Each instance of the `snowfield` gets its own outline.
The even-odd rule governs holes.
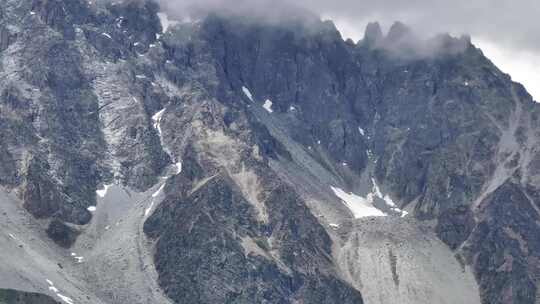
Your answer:
[[[352,193],[348,193],[339,188],[335,187],[331,187],[336,196],[338,196],[343,202],[350,210],[353,214],[355,218],[358,218],[374,216],[386,216],[386,214],[380,210],[373,206],[373,194],[369,194],[365,197],[358,196]]]

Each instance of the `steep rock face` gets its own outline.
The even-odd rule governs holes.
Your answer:
[[[97,104],[89,90],[87,80],[81,70],[81,57],[75,48],[64,38],[37,19],[50,17],[40,16],[35,12],[30,13],[30,5],[15,7],[9,2],[3,5],[11,10],[26,10],[27,16],[16,23],[9,19],[5,20],[11,27],[17,24],[19,33],[16,41],[2,53],[2,70],[7,76],[2,83],[2,90],[5,97],[2,114],[8,120],[16,120],[24,129],[14,130],[16,143],[7,148],[7,155],[13,155],[15,167],[6,174],[16,177],[12,185],[19,186],[29,210],[37,217],[57,216],[63,220],[79,224],[88,222],[91,216],[85,208],[94,202],[94,193],[99,174],[96,162],[101,156],[102,143],[96,114]]]
[[[537,283],[535,281],[539,267],[538,258],[535,252],[539,247],[537,223],[538,211],[519,185],[514,181],[508,180],[481,202],[486,206],[480,215],[481,221],[470,236],[463,249],[465,255],[469,260],[473,261],[486,303],[506,303],[510,302],[525,303],[535,303]]]
[[[5,77],[1,83],[3,135],[2,157],[6,160],[1,167],[3,185],[18,188],[28,210],[38,218],[54,218],[79,225],[89,223],[91,216],[86,207],[95,205],[95,191],[99,184],[117,176],[128,185],[141,190],[147,189],[155,183],[156,177],[166,165],[168,160],[150,123],[143,102],[136,101],[131,111],[124,111],[123,121],[116,116],[110,117],[118,134],[110,134],[101,124],[112,125],[102,113],[118,96],[100,84],[103,73],[107,70],[96,62],[97,58],[120,60],[123,55],[126,59],[136,53],[131,49],[135,42],[129,39],[141,39],[146,43],[155,40],[155,32],[160,29],[156,3],[137,2],[118,5],[109,10],[106,4],[90,4],[85,1],[45,1],[37,0],[19,5],[12,1],[2,4],[2,70]],[[110,143],[112,136],[123,136],[122,148]],[[116,79],[108,81],[107,85],[117,86]],[[134,78],[133,71],[128,70],[123,73]],[[121,13],[128,15],[130,21],[120,18]]]
[[[312,303],[363,303],[360,293],[338,278],[331,262],[331,243],[329,237],[292,188],[281,182],[269,169],[265,163],[265,156],[259,148],[241,116],[232,123],[236,125],[228,130],[224,123],[224,107],[211,101],[192,98],[184,99],[182,119],[163,123],[163,128],[176,123],[179,134],[189,135],[184,141],[188,142],[183,157],[183,174],[175,177],[165,187],[166,198],[145,224],[145,232],[153,238],[158,238],[155,259],[161,285],[169,296],[177,302],[204,303],[226,302],[235,303],[293,303],[295,299]],[[166,111],[175,111],[174,106],[169,106]]]
[[[488,225],[481,215],[495,207],[483,202],[490,193],[498,189],[508,180],[520,179],[519,188],[525,189],[531,187],[526,181],[536,176],[532,154],[538,141],[534,126],[536,106],[520,85],[513,83],[464,38],[436,37],[425,45],[443,45],[442,49],[428,56],[422,50],[416,56],[396,57],[391,49],[366,47],[363,41],[353,48],[342,41],[335,29],[323,23],[309,30],[302,28],[303,24],[263,26],[211,16],[200,24],[195,31],[203,42],[197,41],[194,34],[180,52],[165,41],[165,46],[178,62],[197,67],[201,58],[192,57],[193,45],[208,43],[218,79],[216,96],[228,104],[248,90],[243,102],[270,100],[278,123],[293,140],[301,145],[339,181],[354,189],[359,176],[373,163],[373,174],[399,202],[400,207],[408,207],[419,220],[436,220],[435,231],[464,260],[473,265],[482,288],[483,301],[487,303],[503,303],[511,300],[534,303],[537,284],[536,253],[522,249],[506,252],[506,263],[514,263],[514,267],[503,267],[492,273],[475,258],[479,254],[492,255],[503,254],[508,248],[469,246],[481,227]],[[532,217],[523,224],[531,233],[513,235],[525,243],[535,243],[534,237],[537,233],[538,205],[530,198],[530,211],[514,209],[508,215],[515,221],[527,212],[534,211]],[[385,37],[389,41],[402,39],[405,31],[398,25],[399,37]],[[509,235],[500,233],[492,236],[499,242],[505,242]],[[511,277],[519,277],[527,284],[517,284]],[[258,119],[257,109],[250,109]],[[191,30],[185,27],[177,32]]]
[[[299,205],[298,198],[290,196],[290,188],[274,189],[267,203],[279,204],[278,208],[269,211],[269,223],[265,225],[246,221],[254,216],[249,214],[250,206],[236,189],[231,189],[233,182],[218,175],[207,181],[187,197],[166,199],[163,207],[147,223],[147,233],[161,232],[156,255],[157,269],[160,274],[160,282],[169,296],[178,302],[203,303],[223,302],[238,303],[290,303],[295,299],[313,303],[363,303],[360,294],[335,277],[329,259],[330,252],[328,236],[321,229],[305,208]],[[164,217],[164,213],[173,214]],[[207,241],[200,242],[201,237]]]
[[[444,82],[436,81],[433,93],[428,93],[432,88],[426,87],[418,91],[409,87],[404,92],[390,91],[386,98],[390,113],[384,116],[390,119],[388,128],[383,126],[384,118],[375,125],[376,138],[382,138],[375,148],[381,158],[377,164],[376,173],[401,199],[403,203],[413,205],[416,217],[428,220],[437,219],[436,229],[441,239],[466,257],[475,267],[482,287],[491,286],[485,303],[504,303],[512,300],[521,303],[535,303],[537,260],[534,253],[512,246],[513,250],[498,248],[495,244],[507,243],[512,238],[502,232],[492,236],[490,249],[476,246],[477,233],[485,237],[482,227],[489,223],[490,229],[503,229],[499,224],[501,214],[495,211],[500,208],[489,202],[488,197],[495,192],[517,191],[506,187],[507,182],[524,191],[529,186],[527,180],[535,177],[534,164],[530,160],[530,151],[536,150],[538,139],[530,122],[536,116],[532,101],[520,86],[512,83],[474,50],[462,54],[464,63],[450,61],[451,69],[444,62],[436,77],[443,77]],[[534,235],[538,234],[538,206],[536,202],[524,195],[518,199],[514,195],[506,197],[516,206],[504,216],[509,221],[504,229],[510,229],[518,223],[530,232],[513,235],[526,243],[536,244]],[[494,272],[485,268],[483,259],[477,259],[479,254],[485,257],[500,254],[513,261],[514,267],[503,267]],[[526,282],[514,286],[511,279],[501,279],[515,276]],[[407,67],[408,71],[402,74],[416,73],[417,69]],[[426,100],[422,104],[415,105],[417,100]],[[407,75],[399,83],[408,81]],[[488,66],[490,73],[483,73]],[[391,75],[399,77],[397,71]]]
[[[50,0],[8,1],[0,5],[0,158],[0,182],[7,190],[15,190],[26,208],[61,247],[79,246],[77,235],[103,253],[95,227],[102,233],[121,225],[124,216],[115,210],[116,227],[100,227],[89,210],[96,205],[96,191],[112,184],[142,193],[160,183],[164,184],[163,201],[144,210],[144,231],[156,245],[154,258],[159,283],[166,295],[178,303],[363,303],[361,292],[367,295],[366,302],[392,295],[423,304],[435,290],[440,298],[462,290],[476,304],[478,294],[467,269],[474,269],[483,303],[538,303],[539,266],[538,129],[538,108],[523,88],[491,64],[467,39],[442,36],[422,42],[402,24],[396,24],[386,37],[375,23],[368,28],[365,41],[345,43],[331,23],[308,17],[279,22],[211,15],[200,21],[179,24],[163,34],[153,1],[99,2]],[[390,215],[384,220],[356,219],[331,186],[371,198],[375,206]],[[115,297],[113,288],[95,292],[103,302],[144,301],[139,292],[131,295],[123,284],[120,297]],[[136,228],[140,202],[118,201]],[[447,286],[432,278],[439,270],[434,260],[444,264],[452,283]],[[428,267],[416,272],[406,258],[411,253],[423,255],[413,260]],[[373,275],[362,272],[366,258],[373,259]],[[143,258],[122,260],[131,272]],[[416,224],[427,230],[430,236],[420,239]],[[403,208],[410,213],[407,220],[401,219]],[[134,232],[122,225],[127,238]],[[433,238],[433,231],[450,249]],[[109,214],[103,213],[98,220],[107,221]],[[113,254],[107,261],[122,259]]]

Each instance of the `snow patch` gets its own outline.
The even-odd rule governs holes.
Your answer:
[[[74,259],[75,259],[77,263],[83,263],[84,259],[84,257],[80,256],[75,256]]]
[[[105,33],[102,33],[102,35],[110,39],[112,39],[112,38],[109,34]]]
[[[331,228],[338,229],[339,227],[339,225],[334,223],[330,223],[329,225]]]
[[[165,186],[165,183],[163,183],[156,192],[152,194],[152,198],[153,196],[154,198],[158,196],[162,191]]]
[[[374,178],[372,178],[373,188],[373,190],[376,196],[384,200],[387,205],[391,207],[395,207],[396,205],[393,201],[389,196],[390,195],[383,195],[380,190]]]
[[[375,179],[373,178],[372,177],[373,188],[373,192],[375,196],[383,200],[391,209],[392,210],[401,214],[401,217],[405,217],[409,213],[407,212],[402,210],[397,207],[397,205],[391,198],[388,194],[384,195],[382,193]]]
[[[357,195],[353,193],[348,193],[337,187],[331,187],[335,195],[338,196],[351,211],[356,219],[357,218],[376,216],[386,216],[386,214],[381,211],[373,206],[373,194],[368,194],[365,198]]]
[[[157,14],[160,20],[163,31],[163,33],[167,31],[169,28],[178,24],[179,24],[179,22],[171,19],[170,20],[167,14],[163,12],[157,13]]]
[[[149,207],[147,208],[146,209],[144,214],[146,218],[149,215],[153,207],[155,202],[154,203],[153,199]]]
[[[182,162],[177,162],[175,165],[176,169],[176,173],[174,174],[180,174],[182,171]]]
[[[56,293],[57,296],[64,302],[68,304],[74,304],[73,300],[70,298],[59,293]]]
[[[264,104],[263,106],[264,108],[265,109],[270,113],[274,112],[273,111],[272,106],[273,104],[271,100],[267,99]]]
[[[86,209],[90,212],[95,212],[97,210],[96,206],[90,206]]]
[[[364,136],[365,136],[365,130],[360,127],[358,127],[358,129],[361,135]]]
[[[64,302],[68,304],[74,304],[73,300],[70,298],[64,295],[60,294],[59,289],[54,286],[53,282],[48,279],[46,281],[48,284],[49,285],[48,289],[54,293],[55,293],[58,298],[59,298]]]
[[[116,19],[116,24],[117,28],[121,28],[122,26],[122,22],[124,18],[125,17],[121,16],[120,17]]]
[[[154,123],[153,125],[156,130],[157,130],[160,136],[162,134],[161,130],[160,125],[163,115],[165,111],[165,108],[161,110],[154,115],[153,114],[152,119]]]
[[[247,87],[243,86],[242,89],[243,92],[246,96],[247,97],[252,101],[253,101],[253,96],[249,89]]]
[[[96,191],[96,193],[99,197],[104,198],[106,195],[108,190],[111,185],[104,185],[104,188]]]
[[[50,285],[48,289],[53,292],[56,293],[60,292],[59,291],[56,287],[52,286],[51,287]]]

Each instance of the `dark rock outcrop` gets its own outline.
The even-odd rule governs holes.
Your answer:
[[[61,247],[68,248],[72,246],[75,242],[80,232],[57,219],[53,219],[50,223],[46,231],[48,236],[57,244]]]
[[[365,39],[357,45],[343,41],[332,22],[293,20],[281,23],[212,14],[199,21],[181,24],[162,34],[154,1],[127,1],[119,3],[51,0],[7,1],[0,6],[0,184],[19,193],[27,210],[38,219],[49,219],[48,235],[62,247],[69,247],[92,217],[87,208],[95,205],[97,186],[114,182],[138,191],[146,191],[159,181],[168,165],[182,162],[183,172],[167,180],[164,200],[144,224],[144,232],[156,242],[155,260],[161,285],[168,296],[178,303],[362,303],[361,295],[335,268],[332,255],[332,235],[312,213],[304,189],[330,193],[318,199],[334,198],[329,186],[340,186],[350,191],[361,189],[361,177],[369,174],[402,209],[406,208],[416,220],[433,223],[435,232],[464,263],[473,267],[484,303],[536,303],[540,281],[540,229],[539,108],[521,85],[499,70],[466,37],[455,38],[445,35],[421,41],[404,24],[396,23],[385,37],[377,24],[369,24]],[[402,283],[394,270],[392,278],[396,286]]]
[[[519,85],[512,82],[464,38],[438,37],[421,43],[425,46],[436,45],[439,49],[428,56],[395,56],[394,50],[384,47],[376,49],[354,48],[340,40],[338,32],[324,25],[315,33],[305,30],[263,26],[210,16],[191,37],[184,49],[201,45],[200,53],[209,52],[210,59],[203,59],[214,65],[218,80],[215,96],[226,104],[233,103],[237,94],[242,95],[242,86],[248,87],[256,101],[271,100],[274,113],[278,113],[292,138],[303,145],[313,147],[321,145],[325,152],[325,166],[334,167],[339,176],[352,185],[355,179],[340,169],[342,163],[359,176],[365,169],[369,153],[375,161],[375,175],[399,200],[402,207],[411,205],[418,220],[437,220],[436,233],[459,255],[470,257],[478,255],[506,254],[513,257],[514,267],[507,268],[509,278],[522,278],[504,280],[473,258],[465,259],[474,266],[482,289],[484,303],[503,303],[514,300],[533,303],[536,292],[538,270],[534,263],[536,254],[531,251],[524,253],[513,252],[504,247],[468,246],[481,226],[493,227],[478,221],[491,205],[481,203],[485,195],[497,189],[501,180],[514,178],[512,170],[503,168],[520,167],[515,174],[531,176],[530,164],[522,162],[522,154],[537,143],[538,138],[528,131],[537,107]],[[178,52],[172,41],[178,45],[179,35],[165,39],[164,47],[176,56],[175,62],[201,65],[201,57],[191,57],[189,52]],[[402,24],[397,24],[385,43],[403,42],[412,46],[415,38]],[[532,232],[528,234],[517,233],[517,237],[527,244],[539,232],[531,220],[523,223]],[[508,217],[516,219],[531,212],[516,208],[508,211]],[[504,243],[503,234],[495,234],[494,238]],[[532,279],[525,284],[517,283],[528,277]],[[367,135],[357,132],[360,126]],[[501,158],[509,161],[501,166]],[[520,284],[519,290],[511,287]],[[531,214],[536,220],[539,214]]]
[[[50,297],[46,295],[34,293],[25,292],[11,289],[0,289],[0,303],[3,304],[60,304],[56,301]]]

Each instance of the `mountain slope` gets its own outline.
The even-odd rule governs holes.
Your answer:
[[[442,35],[427,41],[418,40],[404,25],[397,23],[385,37],[376,23],[368,26],[365,39],[357,44],[343,40],[333,25],[308,15],[276,22],[211,14],[202,20],[175,25],[162,34],[157,5],[150,1],[104,2],[37,0],[22,3],[10,0],[0,5],[1,112],[2,132],[0,178],[7,203],[2,224],[8,242],[19,241],[2,257],[9,260],[12,252],[22,251],[38,269],[33,273],[19,261],[3,268],[1,276],[19,273],[21,278],[5,280],[7,289],[22,281],[27,290],[49,293],[46,280],[62,283],[62,291],[78,303],[390,303],[398,296],[403,303],[539,303],[540,204],[537,195],[538,107],[522,87],[496,68],[466,37],[458,39]]]

